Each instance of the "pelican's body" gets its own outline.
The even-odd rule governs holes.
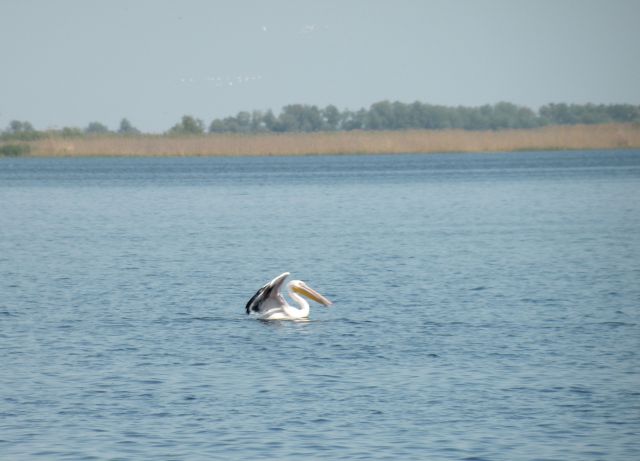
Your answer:
[[[246,306],[246,313],[249,314],[253,313],[258,314],[260,319],[265,320],[296,320],[307,319],[309,315],[310,309],[309,303],[302,297],[305,296],[323,305],[328,306],[332,304],[329,300],[299,280],[292,280],[287,285],[288,293],[291,298],[300,307],[296,307],[289,305],[280,292],[282,285],[290,272],[285,272],[263,286],[249,301]]]

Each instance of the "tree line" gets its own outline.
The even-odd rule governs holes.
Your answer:
[[[621,123],[640,123],[640,106],[627,104],[576,104],[554,103],[542,106],[538,111],[506,102],[475,107],[436,105],[418,102],[409,103],[380,101],[365,109],[354,111],[346,109],[342,111],[332,104],[323,108],[313,105],[296,104],[284,106],[277,115],[272,111],[242,111],[234,116],[214,119],[208,126],[200,119],[187,115],[164,133],[168,135],[196,135],[208,133],[278,133],[365,130],[449,129],[482,130],[525,129],[553,125]],[[29,141],[52,135],[67,137],[110,134],[127,135],[142,134],[124,117],[118,128],[112,131],[104,124],[92,121],[85,128],[67,127],[58,130],[38,131],[29,122],[13,120],[0,135],[3,140]]]
[[[5,130],[0,133],[0,140],[15,141],[31,141],[43,138],[49,136],[74,137],[89,135],[105,135],[109,134],[130,135],[141,134],[141,131],[134,127],[128,119],[124,118],[121,121],[118,129],[114,131],[110,130],[107,126],[99,122],[91,122],[84,129],[76,127],[64,127],[60,129],[54,129],[43,131],[36,130],[30,122],[14,120],[10,122]]]
[[[543,106],[536,112],[529,108],[506,102],[476,107],[433,105],[419,102],[409,103],[382,101],[372,104],[369,108],[356,111],[346,110],[341,111],[333,105],[322,108],[312,105],[297,104],[285,106],[277,116],[271,111],[239,112],[236,116],[213,120],[207,129],[211,133],[224,132],[247,133],[272,132],[303,132],[365,130],[450,129],[477,130],[526,129],[551,125],[621,123],[640,122],[640,106],[625,104],[596,105],[592,104],[550,104]]]

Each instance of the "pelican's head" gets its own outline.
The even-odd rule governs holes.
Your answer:
[[[289,283],[291,290],[312,300],[316,302],[325,306],[331,306],[332,302],[307,285],[306,283],[300,280],[294,280]]]

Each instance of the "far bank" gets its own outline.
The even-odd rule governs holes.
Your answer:
[[[442,130],[374,131],[351,131],[274,134],[214,134],[195,136],[140,135],[129,136],[111,135],[68,137],[54,136],[28,142],[19,143],[4,141],[0,146],[21,145],[20,154],[32,156],[246,156],[411,153],[481,152],[509,152],[531,150],[560,150],[640,148],[640,124],[607,124],[597,125],[548,126],[544,128],[491,131]]]

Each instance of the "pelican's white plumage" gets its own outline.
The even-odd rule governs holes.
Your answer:
[[[285,272],[272,280],[259,289],[246,305],[246,314],[252,314],[253,313],[258,314],[260,319],[267,320],[289,320],[304,319],[308,318],[310,310],[309,303],[302,297],[304,296],[326,306],[333,304],[329,300],[308,286],[305,282],[298,280],[292,280],[287,285],[289,297],[297,303],[299,307],[290,306],[280,292],[283,283],[290,274],[289,272]]]

